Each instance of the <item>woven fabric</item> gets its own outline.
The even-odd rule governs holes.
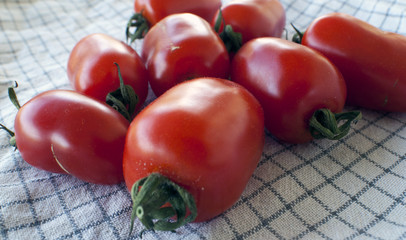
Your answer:
[[[406,239],[406,113],[387,113],[360,109],[363,113],[363,119],[353,126],[348,136],[338,141],[316,140],[307,144],[297,145],[283,143],[267,134],[262,158],[240,199],[231,208],[211,221],[186,225],[175,232],[145,232],[142,239],[402,239]],[[66,74],[66,65],[70,51],[81,38],[91,33],[102,32],[123,40],[126,22],[133,12],[133,1],[106,0],[102,1],[62,0],[1,0],[0,8],[0,122],[12,129],[16,110],[8,100],[7,88],[14,81],[20,82],[16,93],[23,104],[38,93],[51,89],[71,89]],[[124,184],[105,186],[86,183],[70,176],[54,174],[39,170],[27,164],[8,142],[7,132],[0,131],[0,239],[8,240],[65,239],[137,239],[143,227],[137,220],[133,235],[129,236],[129,228],[131,209],[131,198]],[[366,21],[384,30],[393,31],[406,35],[406,0],[401,0],[282,0],[287,16],[287,27],[289,34],[293,33],[289,24],[293,23],[302,30],[317,16],[336,11],[350,14]]]

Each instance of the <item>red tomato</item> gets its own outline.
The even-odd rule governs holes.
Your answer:
[[[140,112],[132,122],[128,131],[124,152],[124,178],[129,190],[135,182],[153,173],[159,173],[167,177],[188,191],[194,197],[197,207],[197,217],[194,221],[204,221],[212,218],[223,212],[238,200],[261,157],[264,141],[263,111],[257,100],[245,89],[239,85],[228,80],[209,78],[198,78],[180,84],[169,90]]]
[[[138,102],[135,111],[139,109],[143,105],[148,93],[148,74],[142,61],[136,51],[126,44],[110,36],[103,34],[92,34],[83,38],[76,44],[71,53],[68,62],[67,71],[68,77],[75,90],[86,95],[97,99],[104,102],[108,93],[112,92],[119,88],[120,84],[119,76],[116,63],[120,66],[122,76],[125,84],[131,86],[134,90],[138,97]]]
[[[207,21],[211,21],[214,15],[221,5],[221,0],[206,0],[202,1],[190,0],[135,0],[134,5],[134,9],[136,13],[141,13],[147,20],[150,26],[152,26],[167,16],[178,13],[191,13],[197,15],[201,17]]]
[[[345,83],[339,71],[324,56],[309,48],[286,40],[275,38],[258,38],[246,43],[236,54],[232,64],[231,79],[245,87],[258,99],[264,109],[265,117],[265,127],[276,137],[281,140],[292,143],[304,143],[313,139],[309,129],[309,120],[317,109],[327,108],[335,113],[341,112],[345,103],[346,93]]]
[[[183,81],[199,77],[209,77],[228,78],[230,63],[228,53],[222,41],[207,21],[193,14],[184,13],[182,14],[175,14],[167,17],[152,27],[144,39],[141,56],[146,65],[150,75],[150,80],[151,88],[157,97],[173,86]]]
[[[15,133],[16,143],[23,159],[34,167],[57,173],[68,173],[87,182],[102,184],[114,184],[119,183],[123,180],[122,167],[122,159],[126,133],[129,125],[128,121],[114,109],[100,102],[76,92],[67,90],[52,90],[40,94],[33,98],[20,108],[15,119]]]
[[[285,27],[286,20],[286,16],[284,8],[278,0],[232,0],[221,7],[222,16],[226,25],[231,25],[234,31],[242,34],[242,45],[252,39],[262,37],[281,37]],[[219,12],[218,10],[211,22],[213,26],[216,24]],[[222,27],[218,31],[222,31]]]
[[[336,65],[343,75],[347,85],[348,92],[347,103],[349,104],[376,110],[400,112],[406,112],[406,103],[405,99],[406,91],[406,36],[389,32],[385,32],[363,21],[349,15],[340,13],[334,13],[326,15],[315,20],[306,31],[303,37],[302,44],[317,50],[323,54]]]

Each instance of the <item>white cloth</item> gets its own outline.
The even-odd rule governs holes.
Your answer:
[[[338,141],[319,140],[303,145],[284,144],[267,135],[262,159],[238,202],[223,214],[208,222],[187,224],[175,233],[161,232],[146,232],[143,239],[402,239],[406,239],[406,114],[377,112],[362,109],[363,119],[353,126],[348,136]],[[58,1],[46,0],[1,0],[0,8],[0,122],[12,128],[16,110],[8,100],[7,87],[14,81],[19,81],[18,96],[22,104],[37,94],[46,90],[71,88],[66,75],[66,65],[70,51],[81,38],[91,33],[102,32],[123,40],[126,22],[133,12],[133,1],[106,0],[102,1],[62,0]],[[103,186],[85,183],[73,177],[49,173],[32,167],[23,161],[19,153],[9,146],[7,132],[0,131],[0,239],[22,240],[51,239],[135,239],[143,227],[137,220],[133,236],[128,238],[131,209],[131,200],[125,185]],[[282,0],[287,14],[287,28],[292,35],[290,23],[294,23],[298,28],[303,29],[317,16],[336,11],[351,14],[385,30],[398,32],[406,36],[406,0],[350,0]]]

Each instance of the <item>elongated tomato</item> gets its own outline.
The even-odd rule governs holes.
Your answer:
[[[67,173],[87,182],[102,184],[116,184],[123,181],[122,166],[122,159],[126,133],[129,123],[125,118],[112,108],[105,104],[77,92],[66,90],[51,90],[37,95],[21,107],[17,114],[15,122],[15,138],[18,149],[23,159],[31,165],[44,170],[57,173]]]
[[[177,85],[166,92],[144,109],[132,122],[127,135],[124,153],[124,175],[127,186],[131,190],[135,182],[155,172],[165,176],[188,191],[194,198],[197,208],[197,217],[194,221],[205,221],[218,215],[233,205],[239,198],[261,157],[264,139],[263,111],[257,100],[244,88],[239,85],[228,80],[212,78],[197,78]],[[147,214],[145,210],[139,208],[150,208],[148,204],[143,206],[137,198],[137,213]]]
[[[406,93],[406,36],[395,33],[383,31],[361,20],[346,14],[340,13],[334,13],[317,18],[308,28],[305,32],[301,43],[320,52],[336,65],[343,75],[346,82],[348,91],[347,104],[354,105],[370,109],[386,111],[401,112],[406,112],[406,103],[405,99]]]
[[[152,28],[150,30],[144,39],[141,56],[146,65],[148,71],[150,75],[150,83],[153,91],[157,97],[170,88],[183,81],[199,77],[209,77],[228,78],[230,65],[229,56],[224,44],[220,38],[207,21],[193,14],[184,13],[171,15],[163,19]]]

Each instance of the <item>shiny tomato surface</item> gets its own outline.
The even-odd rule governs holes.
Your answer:
[[[183,81],[199,77],[209,77],[228,78],[230,65],[229,56],[223,42],[207,21],[195,15],[186,13],[176,14],[166,17],[149,30],[144,39],[141,56],[146,65],[148,71],[150,75],[150,82],[153,92],[158,96],[175,85]]]
[[[218,215],[233,205],[239,198],[261,157],[264,141],[263,111],[257,100],[245,89],[239,85],[228,80],[209,78],[198,78],[177,85],[166,92],[139,113],[130,126],[127,136],[124,153],[124,175],[127,186],[130,190],[136,181],[156,172],[162,174],[181,186],[191,193],[195,199],[198,213],[196,221],[205,221]]]
[[[134,5],[134,9],[136,13],[141,13],[147,20],[151,26],[155,25],[159,21],[167,16],[178,13],[191,13],[197,15],[201,17],[207,21],[211,21],[212,18],[221,5],[221,0],[206,0],[202,1],[192,0],[135,0]]]
[[[105,104],[76,92],[67,90],[50,90],[34,97],[20,108],[15,118],[15,134],[17,147],[23,159],[32,166],[48,171],[58,173],[67,173],[87,182],[102,184],[115,184],[123,181],[122,166],[122,159],[126,133],[129,123],[125,118],[112,108]]]
[[[347,104],[353,105],[375,110],[401,112],[406,112],[406,103],[405,99],[406,91],[406,36],[395,33],[383,31],[361,20],[346,14],[340,13],[332,13],[316,19],[308,28],[304,34],[302,44],[320,52],[335,64],[343,75],[347,85],[348,93]]]
[[[335,113],[342,111],[346,97],[346,86],[342,76],[335,66],[326,58],[310,48],[282,39],[269,37],[255,39],[248,42],[238,51],[233,60],[231,75],[231,79],[245,87],[258,99],[264,109],[265,117],[265,126],[274,136],[283,141],[291,143],[304,143],[312,140],[313,138],[309,130],[309,120],[315,111],[324,107]]]
[[[104,102],[108,93],[115,91],[119,88],[120,82],[117,67],[114,63],[119,65],[124,84],[130,85],[134,90],[138,97],[138,103],[136,106],[136,110],[140,109],[146,99],[148,92],[148,74],[140,57],[135,50],[123,42],[116,39],[108,35],[98,33],[96,34],[91,34],[81,39],[72,50],[68,61],[67,70],[68,77],[75,90],[86,95]]]
[[[232,0],[221,7],[222,16],[226,25],[230,25],[235,32],[241,33],[242,39],[242,43],[245,43],[252,39],[260,37],[281,37],[285,27],[286,21],[286,15],[285,10],[280,1],[276,0]],[[219,14],[219,9],[211,22],[213,26],[214,26]],[[223,31],[221,27],[219,31]]]

